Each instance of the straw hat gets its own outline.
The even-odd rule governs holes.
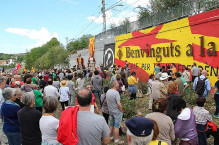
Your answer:
[[[60,83],[61,88],[62,87],[66,87],[68,85],[68,81],[64,80],[63,79]]]
[[[162,73],[160,79],[161,81],[166,79],[169,78],[168,74],[166,73]]]

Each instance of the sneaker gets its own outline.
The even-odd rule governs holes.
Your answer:
[[[118,142],[114,141],[114,145],[115,144],[121,145],[124,144],[124,141],[116,141]]]
[[[213,117],[218,119],[219,117],[219,115],[213,115]]]

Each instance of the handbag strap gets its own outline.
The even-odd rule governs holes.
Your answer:
[[[106,94],[102,102],[100,103],[103,104],[106,98]]]
[[[13,124],[18,127],[21,127],[19,125],[15,123],[11,120],[5,116],[2,116],[11,122]]]

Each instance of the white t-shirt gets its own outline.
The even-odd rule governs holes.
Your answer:
[[[77,80],[77,88],[78,90],[82,88],[83,88],[85,80],[83,77],[83,79],[79,78]]]
[[[69,87],[61,87],[59,91],[60,95],[60,100],[58,101],[63,102],[70,100],[69,99]]]
[[[40,128],[42,135],[42,140],[44,140],[48,143],[51,144],[55,144],[60,143],[57,140],[57,130],[59,126],[59,120],[52,116],[45,116],[43,115],[40,120],[39,122]]]
[[[55,86],[49,85],[45,87],[44,90],[45,96],[57,97],[57,99],[60,95],[58,92],[57,88],[53,87]]]

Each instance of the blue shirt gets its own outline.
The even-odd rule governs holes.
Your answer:
[[[6,101],[2,103],[1,112],[4,119],[3,130],[5,132],[17,132],[21,131],[19,129],[19,123],[17,113],[20,109],[20,106],[14,102],[13,102],[9,100]]]
[[[205,82],[205,89],[203,95],[204,96],[206,96],[210,93],[211,87],[209,80],[210,79],[206,79]],[[194,81],[193,88],[195,90],[197,85],[198,79],[198,77],[196,77]],[[202,80],[206,77],[203,75],[201,75],[200,78]]]

